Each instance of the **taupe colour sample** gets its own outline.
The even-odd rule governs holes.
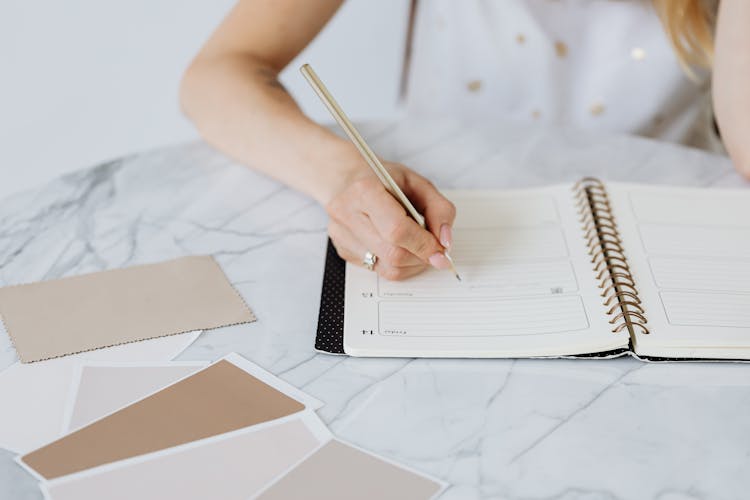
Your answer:
[[[159,263],[101,272],[30,284],[0,288],[0,315],[22,362],[32,362],[125,343],[173,334],[254,321],[255,317],[232,286],[215,260],[209,256],[192,256]]]
[[[256,493],[278,476],[317,447],[321,443],[301,421],[296,419],[284,423],[214,441],[130,465],[124,465],[115,469],[53,485],[48,488],[50,497],[56,500],[89,500],[105,498],[109,500],[159,500],[173,498],[188,500],[219,499],[228,500],[234,499],[243,500]]]
[[[376,457],[333,439],[261,494],[257,499],[268,500],[284,500],[296,498],[338,500],[383,500],[415,500],[431,498],[441,490],[440,484],[432,480],[384,461]]]
[[[68,430],[74,430],[90,423],[177,381],[201,369],[201,366],[179,365],[171,366],[144,366],[140,367],[130,366],[87,366],[83,367],[74,405],[71,414]]]
[[[101,465],[168,448],[286,416],[304,409],[304,405],[254,377],[228,361],[222,360],[201,371],[117,412],[80,429],[22,457],[22,461],[45,479],[53,479]]]

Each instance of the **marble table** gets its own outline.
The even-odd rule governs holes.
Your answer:
[[[502,360],[358,359],[317,354],[313,348],[325,248],[326,213],[310,199],[237,164],[200,142],[121,158],[71,175],[0,202],[0,284],[13,284],[167,259],[188,254],[213,254],[260,319],[256,323],[208,331],[178,359],[210,361],[234,350],[325,402],[319,413],[337,436],[441,478],[452,484],[442,499],[730,499],[750,496],[750,366],[735,364],[648,364],[631,359],[601,360]],[[411,165],[443,187],[492,188],[538,185],[596,175],[608,179],[684,185],[747,187],[724,157],[644,139],[510,123],[464,124],[453,121],[406,119],[397,123],[365,124],[361,130],[381,156]],[[38,498],[36,483],[12,462],[11,454],[0,449],[0,498]],[[8,345],[0,354],[0,370],[15,361],[15,354]]]

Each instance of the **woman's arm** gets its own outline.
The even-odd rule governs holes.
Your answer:
[[[715,56],[712,85],[714,108],[724,143],[735,166],[740,173],[750,179],[750,0],[722,0],[719,4],[719,10],[715,40]]]
[[[326,203],[340,189],[341,179],[347,177],[348,158],[352,152],[346,142],[306,118],[278,80],[278,74],[316,35],[334,14],[343,0],[317,0],[313,2],[302,0],[245,0],[238,3],[201,50],[185,73],[181,87],[181,102],[184,112],[192,119],[205,140],[232,157]]]
[[[342,0],[240,0],[201,50],[184,75],[180,91],[183,110],[191,118],[206,141],[239,161],[313,197],[325,206],[331,218],[329,233],[341,256],[360,266],[366,250],[375,253],[380,259],[375,270],[389,279],[405,278],[421,271],[429,264],[441,268],[450,267],[442,252],[451,242],[450,228],[455,216],[454,207],[427,180],[401,165],[387,164],[392,175],[426,218],[429,232],[419,227],[379,182],[352,145],[307,118],[278,81],[278,74],[316,35],[341,5]]]

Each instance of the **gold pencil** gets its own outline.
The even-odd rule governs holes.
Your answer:
[[[301,72],[337,122],[339,124],[387,190],[396,198],[409,214],[421,227],[426,229],[425,219],[416,209],[360,134],[323,83],[309,64],[305,64],[300,68]],[[457,280],[462,281],[447,250],[444,253]]]

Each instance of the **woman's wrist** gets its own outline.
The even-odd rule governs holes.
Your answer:
[[[312,163],[315,174],[311,179],[310,188],[307,193],[317,200],[321,205],[326,206],[335,196],[341,192],[366,170],[364,161],[351,143],[335,135],[335,140],[330,142],[326,147],[318,149],[318,153]]]

